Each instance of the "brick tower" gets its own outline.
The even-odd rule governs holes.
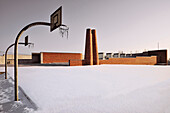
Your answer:
[[[93,65],[99,65],[99,60],[98,51],[97,40],[96,31],[94,28],[92,31],[92,38],[93,52]]]
[[[86,39],[85,52],[85,64],[88,65],[93,65],[93,52],[92,39],[91,29],[87,29],[86,32]]]

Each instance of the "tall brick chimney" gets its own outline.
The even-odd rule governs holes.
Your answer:
[[[98,51],[97,40],[96,31],[94,28],[92,31],[92,38],[93,52],[93,65],[99,65],[99,60]]]
[[[86,39],[85,52],[85,64],[88,65],[93,65],[93,52],[92,39],[91,29],[87,29],[86,32]]]

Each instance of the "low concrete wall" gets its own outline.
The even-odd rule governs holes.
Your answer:
[[[14,60],[13,62],[14,58],[14,55],[8,55],[7,60],[8,64],[14,64]],[[32,59],[32,55],[18,55],[18,59]],[[0,64],[5,64],[5,55],[1,56],[0,57]]]
[[[83,64],[83,60],[69,60],[69,66],[82,66]]]
[[[99,60],[99,64],[101,65],[102,64],[121,64],[136,65],[153,65],[157,64],[157,58],[156,56],[152,56],[150,57],[143,57],[129,58],[110,58],[107,60]],[[87,64],[85,60],[69,60],[69,65],[72,66],[80,66],[85,65]]]
[[[110,58],[107,60],[101,60],[100,59],[99,64],[122,64],[137,65],[153,65],[157,64],[157,57],[156,56],[153,56],[149,57],[143,57],[129,58]]]
[[[84,65],[89,65],[89,61],[85,60],[69,60],[69,66],[84,66],[82,65],[86,66]]]
[[[32,59],[19,59],[18,63],[21,64],[40,64],[40,53],[32,53]]]

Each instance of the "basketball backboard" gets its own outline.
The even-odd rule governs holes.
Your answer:
[[[28,34],[25,38],[25,46],[29,45],[28,44]]]
[[[51,16],[50,19],[51,17],[51,26],[50,30],[51,32],[57,28],[62,25],[62,6],[56,10]]]

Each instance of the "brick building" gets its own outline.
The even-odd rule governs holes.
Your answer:
[[[71,65],[69,66],[74,66],[91,65],[108,64],[129,64],[134,65],[132,64],[139,65],[148,65],[163,64],[167,64],[167,50],[157,50],[140,53],[126,55],[128,56],[127,58],[125,53],[118,54],[120,53],[116,53],[112,55],[112,53],[108,53],[104,58],[104,53],[100,53],[98,54],[97,38],[96,34],[96,30],[87,29],[86,32],[86,37],[85,54],[85,59],[83,60],[70,60],[69,64]],[[112,58],[112,56],[117,56],[117,58]],[[99,57],[100,55],[100,59],[99,61]]]
[[[154,56],[152,55],[157,56],[157,64],[167,64],[168,63],[167,56],[167,50],[155,50],[151,51],[148,51],[148,56]]]
[[[93,65],[106,64],[126,64],[145,65],[166,64],[167,64],[167,50],[159,50],[149,51],[141,53],[131,54],[126,55],[125,53],[107,53],[107,54],[104,58],[104,53],[98,53],[97,37],[95,29],[87,29],[86,32],[85,52],[84,60],[83,58],[82,60],[82,53],[70,53],[52,52],[46,52],[36,53],[32,53],[32,59],[20,59],[19,62],[21,64],[25,63],[24,64],[28,63],[33,64],[59,64],[64,63],[71,66]],[[99,61],[99,56],[102,57]],[[107,55],[107,59],[106,57]]]
[[[19,59],[19,64],[64,64],[69,65],[69,60],[73,60],[77,59],[78,60],[82,60],[82,54],[80,53],[69,53],[53,52],[42,52],[38,53],[32,53],[32,59]]]
[[[82,54],[80,53],[63,53],[49,52],[41,52],[41,64],[42,64],[46,63],[45,64],[49,63],[47,64],[52,63],[69,63],[69,60],[82,60]]]
[[[19,54],[18,57],[19,60],[26,60],[24,59],[28,60],[31,60],[32,58],[32,56],[30,55],[23,55]],[[9,54],[7,57],[7,63],[10,64],[14,64],[14,55]],[[0,54],[0,64],[4,65],[5,63],[5,55],[3,55],[1,56]]]

